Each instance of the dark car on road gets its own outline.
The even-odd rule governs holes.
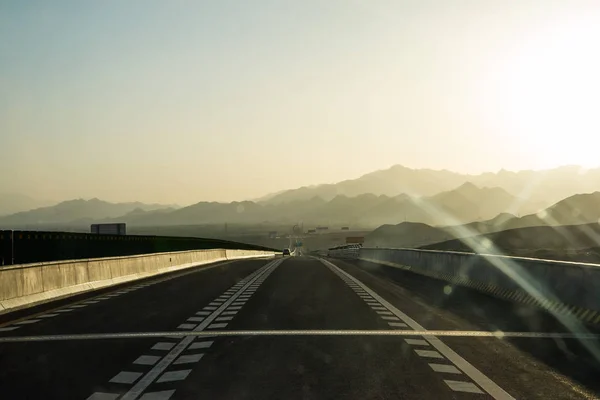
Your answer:
[[[285,248],[284,250],[283,248],[283,256],[290,256],[291,253],[290,252],[289,248]]]

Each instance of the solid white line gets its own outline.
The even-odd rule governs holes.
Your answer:
[[[52,313],[48,313],[50,314],[46,314],[38,316],[40,318],[51,318],[56,316],[60,314]]]
[[[550,333],[528,332],[506,332],[502,333],[487,331],[441,331],[388,330],[255,330],[236,330],[232,331],[186,331],[164,332],[133,332],[90,334],[72,334],[25,336],[12,336],[0,337],[0,343],[15,342],[32,342],[55,341],[87,340],[122,339],[134,339],[154,337],[160,338],[164,337],[173,338],[190,337],[245,336],[420,336],[430,339],[440,336],[445,337],[466,337],[499,338],[559,339],[600,340],[600,334],[582,333]],[[396,322],[389,322],[388,325],[401,324]]]
[[[0,332],[5,332],[12,331],[19,328],[20,327],[15,326],[13,327],[8,326],[10,327],[2,327],[0,328]]]
[[[188,336],[183,339],[156,365],[138,381],[138,383],[122,396],[120,400],[136,400],[158,377],[157,382],[163,382],[165,377],[166,373],[162,376],[158,378],[190,344],[194,340],[194,336]],[[240,290],[210,315],[193,330],[197,333],[205,330],[221,312],[225,311],[230,304],[236,299],[237,295],[241,294],[246,287],[244,285]],[[271,273],[281,262],[276,260],[268,263],[258,270],[253,273],[247,278],[248,282],[252,282],[262,275]]]
[[[69,306],[69,308],[83,308],[88,306],[84,304],[79,304],[75,305]]]
[[[482,388],[495,399],[500,400],[515,400],[514,398],[472,365],[451,349],[439,339],[435,337],[424,336],[427,341]],[[365,285],[360,281],[327,260],[320,259],[322,263],[331,268],[333,272],[337,271],[341,276],[345,276],[352,280],[358,285],[362,287],[377,300],[416,331],[426,331],[423,327],[407,315],[399,310]]]

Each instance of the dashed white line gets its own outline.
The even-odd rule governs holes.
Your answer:
[[[53,313],[50,313],[46,314],[38,316],[38,318],[51,318],[59,315],[60,314]]]
[[[160,360],[161,357],[155,356],[145,355],[143,355],[139,357],[132,363],[136,364],[143,365],[153,365]]]
[[[14,323],[16,325],[25,325],[32,324],[36,323],[40,321],[39,319],[29,319],[31,320],[27,320]]]
[[[444,373],[461,374],[461,373],[456,367],[452,365],[444,364],[429,363],[429,366],[436,372]]]
[[[187,369],[189,370],[182,370],[165,372],[157,381],[157,383],[168,382],[178,381],[186,379],[187,377],[191,372],[191,370]]]
[[[175,393],[175,390],[166,390],[168,391],[151,392],[145,393],[142,397],[141,395],[140,400],[169,400],[171,396]]]
[[[443,359],[443,357],[440,353],[436,351],[428,350],[415,349],[415,351],[419,356],[423,357],[436,358]]]
[[[112,393],[96,392],[87,398],[86,400],[115,400],[121,395],[113,393]]]
[[[146,389],[154,382],[164,382],[174,378],[175,374],[185,375],[180,379],[185,379],[191,370],[183,371],[173,371],[167,372],[161,375],[189,345],[194,340],[194,336],[188,336],[183,339],[158,363],[148,372],[128,391],[121,397],[121,400],[132,400],[136,399],[143,394]],[[243,288],[237,291],[241,294],[248,284],[247,282],[253,283],[259,277],[264,274],[268,275],[282,262],[279,260],[268,263],[244,280],[242,284],[237,284]],[[234,294],[229,300],[222,305],[195,328],[193,332],[197,332],[204,331],[206,328],[216,324],[211,324],[214,319],[219,316],[220,312],[225,311],[230,304],[236,299]],[[222,325],[226,326],[228,324],[224,323]]]
[[[136,381],[139,377],[143,375],[142,373],[138,372],[125,371],[121,371],[121,372],[112,378],[109,382],[113,383],[117,383],[130,384]]]
[[[231,321],[233,318],[233,316],[225,316],[223,317],[219,317],[214,320],[218,322],[227,321]]]
[[[204,307],[204,310],[213,311],[214,311],[218,308],[216,307],[206,306],[208,307]]]
[[[183,355],[178,358],[173,364],[185,364],[198,362],[203,356],[203,354],[194,354],[190,355]]]
[[[512,396],[450,348],[437,337],[423,336],[429,343],[459,369],[463,372],[496,400],[516,400]],[[322,263],[329,267],[335,273],[352,281],[357,285],[360,286],[375,299],[392,312],[409,326],[416,331],[426,331],[423,327],[414,320],[391,304],[354,277],[327,260],[320,259]]]
[[[477,386],[470,382],[457,381],[449,380],[444,380],[445,383],[454,391],[466,392],[471,393],[477,393],[481,394],[483,393]]]
[[[236,310],[236,311],[241,309],[243,307],[239,306],[231,306],[226,309],[228,310]]]
[[[234,310],[232,311],[225,311],[222,313],[220,314],[225,316],[228,315],[233,315],[237,314],[238,311]]]
[[[164,342],[157,342],[152,348],[152,350],[161,350],[168,351],[172,349],[175,345],[174,343]]]
[[[188,349],[192,350],[201,349],[205,349],[210,347],[213,343],[213,341],[204,341],[202,342],[195,342],[191,344],[188,348]]]
[[[405,342],[410,345],[416,345],[425,346],[429,346],[429,344],[427,341],[420,339],[405,339]]]
[[[190,330],[194,329],[197,325],[195,324],[180,324],[177,328],[179,329]]]
[[[6,332],[14,330],[20,328],[18,327],[12,327],[8,326],[10,327],[2,327],[0,328],[0,332]]]
[[[207,329],[221,329],[226,327],[227,325],[227,323],[217,323],[209,325]]]
[[[211,314],[209,311],[200,311],[195,313],[196,315],[207,316]]]
[[[187,321],[192,322],[202,322],[204,319],[204,317],[191,317],[187,319]]]
[[[388,325],[392,327],[406,328],[409,326],[405,323],[401,322],[388,322]]]

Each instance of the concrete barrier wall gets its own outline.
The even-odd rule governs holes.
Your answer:
[[[548,309],[571,313],[588,322],[600,323],[600,265],[495,255],[488,255],[430,250],[398,249],[362,248],[359,255],[361,259],[411,271],[460,285],[467,286],[489,293],[495,296],[521,302],[535,304]]]
[[[134,256],[75,260],[16,265],[0,268],[0,313],[2,313],[83,292],[161,274],[219,261],[263,257],[273,257],[276,253],[266,251],[213,249],[205,250],[147,254]]]

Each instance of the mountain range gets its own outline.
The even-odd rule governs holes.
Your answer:
[[[155,204],[146,204],[138,202],[124,203],[112,203],[93,198],[95,199],[87,200],[80,199],[65,201],[53,206],[44,207],[38,208],[28,211],[16,213],[8,216],[0,217],[0,223],[2,228],[48,224],[81,223],[109,218],[143,215],[150,211],[163,210],[166,212],[175,210],[174,206]]]
[[[600,193],[577,194],[574,190],[585,191],[600,185],[600,170],[583,170],[573,167],[563,167],[552,170],[489,173],[469,176],[448,171],[418,170],[395,166],[387,170],[374,172],[353,180],[344,181],[337,184],[308,187],[274,193],[256,201],[246,201],[226,203],[201,202],[182,208],[167,205],[135,203],[111,203],[97,199],[66,201],[50,207],[44,207],[0,217],[0,228],[31,227],[52,224],[78,224],[83,226],[91,222],[125,222],[134,226],[202,225],[229,223],[236,224],[261,224],[265,223],[292,224],[302,221],[307,225],[351,226],[370,229],[383,225],[394,225],[404,222],[422,223],[443,228],[445,232],[454,232],[459,228],[481,233],[528,226],[578,224],[598,221]],[[566,193],[565,198],[556,203],[552,198]],[[543,197],[539,192],[541,187],[548,189]],[[469,178],[483,185],[464,180]]]
[[[277,204],[319,197],[327,201],[339,195],[343,195],[351,197],[366,193],[394,197],[401,194],[407,194],[413,197],[432,196],[440,192],[447,191],[469,182],[479,187],[501,188],[514,196],[544,207],[578,193],[588,193],[600,190],[600,168],[585,170],[578,166],[565,166],[547,170],[501,171],[494,173],[489,172],[476,175],[462,174],[445,170],[413,169],[396,164],[388,169],[372,172],[355,179],[342,181],[334,184],[327,184],[303,187],[271,194],[257,200],[260,203]]]

